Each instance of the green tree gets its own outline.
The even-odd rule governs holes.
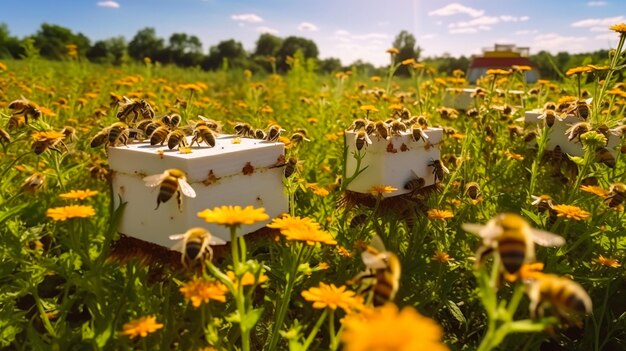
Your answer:
[[[169,46],[165,49],[168,62],[174,63],[179,66],[186,67],[195,66],[200,64],[203,58],[202,51],[202,44],[200,40],[197,36],[184,33],[174,33],[169,37]]]
[[[342,70],[342,65],[340,59],[330,57],[332,58],[327,58],[320,61],[319,66],[319,71],[322,73],[327,73],[325,74],[336,72]]]
[[[216,46],[212,46],[209,51],[209,55],[204,60],[202,64],[202,68],[208,70],[214,70],[220,68],[225,60],[227,60],[229,67],[245,67],[246,65],[247,54],[240,42],[231,39],[229,40],[221,41]]]
[[[16,58],[20,57],[23,53],[23,51],[20,45],[20,41],[18,38],[11,36],[8,26],[4,23],[0,23],[0,58]]]
[[[126,40],[121,36],[95,42],[93,46],[88,50],[86,55],[89,60],[99,63],[107,63],[115,65],[120,65],[124,63],[128,60],[128,56]]]
[[[301,37],[292,36],[285,38],[282,44],[276,55],[277,57],[277,65],[280,71],[286,71],[289,67],[286,62],[287,57],[289,56],[293,57],[297,51],[302,52],[304,59],[317,59],[319,54],[318,48],[314,41]]]
[[[162,55],[164,47],[164,39],[157,37],[155,29],[150,27],[148,27],[138,31],[128,45],[128,52],[131,57],[137,60],[142,60],[146,57],[150,57],[153,61],[163,61]]]
[[[414,36],[406,30],[402,30],[396,37],[392,45],[393,47],[398,49],[400,51],[396,56],[396,62],[400,62],[404,60],[412,58],[418,61],[420,57],[421,52],[421,48],[416,44],[416,40]],[[401,65],[396,72],[396,74],[406,76],[410,75],[409,71],[407,66]]]
[[[62,59],[67,57],[68,51],[66,45],[71,44],[76,45],[79,56],[84,56],[90,46],[90,40],[81,33],[75,34],[69,29],[58,25],[44,23],[38,31],[33,37],[35,47],[38,48],[42,57],[54,59]]]

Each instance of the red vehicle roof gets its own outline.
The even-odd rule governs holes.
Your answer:
[[[510,67],[514,65],[525,65],[533,67],[533,66],[529,58],[525,57],[477,57],[472,60],[470,67],[471,68],[485,67],[492,68],[506,68]]]

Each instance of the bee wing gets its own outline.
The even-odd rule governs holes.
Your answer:
[[[209,239],[209,244],[213,246],[214,245],[225,245],[227,242],[224,240],[220,238],[215,237],[211,237],[210,241]]]
[[[368,134],[366,132],[365,134],[365,140],[369,146],[370,145],[372,144],[372,140],[370,139]]]
[[[534,242],[542,246],[548,247],[552,247],[561,246],[565,243],[565,239],[558,235],[545,231],[537,229],[530,228],[530,232]]]
[[[383,252],[376,253],[368,251],[364,251],[361,255],[363,263],[370,269],[383,269],[387,267],[387,263],[385,262],[386,254]]]
[[[168,236],[170,240],[177,240],[177,241],[171,248],[171,250],[182,252],[184,248],[186,240],[184,240],[186,234],[182,233],[180,234],[176,234]]]
[[[375,235],[372,239],[369,245],[377,251],[380,252],[385,252],[386,250],[383,242],[381,237],[379,235]]]
[[[195,198],[196,197],[196,193],[195,191],[184,178],[179,178],[178,181],[180,188],[181,192],[186,196],[191,198]]]
[[[448,168],[443,165],[443,163],[441,163],[441,167],[444,173],[445,172],[446,174],[450,174],[450,172]]]
[[[160,185],[163,180],[167,175],[163,173],[164,174],[157,174],[149,176],[143,178],[143,182],[144,181],[146,186],[151,187],[155,187],[159,185]]]
[[[489,221],[486,225],[477,224],[473,223],[463,223],[462,226],[463,230],[474,234],[484,239],[492,239],[500,235],[502,231],[500,227]]]

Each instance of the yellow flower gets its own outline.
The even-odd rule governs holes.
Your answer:
[[[33,139],[37,141],[48,140],[53,140],[62,139],[66,136],[62,133],[57,131],[44,131],[42,132],[35,132],[31,135]]]
[[[302,291],[301,295],[306,301],[313,302],[313,308],[319,309],[328,308],[335,310],[339,307],[345,311],[348,311],[359,306],[361,302],[353,291],[347,290],[346,286],[337,287],[333,284],[328,285],[322,282],[321,281],[319,287],[313,287],[308,290]]]
[[[614,31],[623,35],[624,34],[626,34],[626,23],[619,23],[621,24],[616,24],[609,27],[610,30]]]
[[[225,295],[228,290],[224,284],[213,281],[209,281],[199,278],[195,278],[195,279],[184,284],[179,290],[183,295],[185,299],[191,302],[194,307],[197,308],[203,303],[209,302],[211,300],[219,301],[223,303],[227,300]]]
[[[594,261],[601,265],[606,267],[617,268],[621,266],[621,265],[617,259],[611,258],[606,258],[601,255]]]
[[[344,247],[339,245],[337,247],[337,251],[339,255],[346,258],[350,258],[353,256],[351,252]]]
[[[0,63],[0,71],[6,71],[8,69],[6,65],[7,64],[5,64],[1,62]]]
[[[329,191],[326,189],[322,187],[316,187],[313,191],[314,194],[321,197],[325,197],[329,195]]]
[[[420,315],[412,306],[406,306],[400,312],[394,304],[387,304],[383,306],[361,314],[351,314],[342,320],[343,328],[341,336],[345,351],[413,351],[417,350],[442,351],[448,349],[440,340],[443,335],[442,328],[431,319]]]
[[[319,224],[308,218],[293,217],[289,215],[286,215],[279,218],[275,218],[267,227],[271,228],[280,229],[281,234],[285,236],[287,240],[304,241],[309,245],[314,245],[319,242],[331,245],[336,245],[336,242],[330,233],[324,231],[320,228]]]
[[[504,154],[509,160],[513,159],[519,161],[520,161],[524,160],[524,156],[520,154],[514,153],[508,150],[504,150]]]
[[[590,213],[576,206],[570,205],[552,205],[552,209],[556,211],[558,217],[566,217],[566,218],[578,221],[586,219],[590,216]]]
[[[360,110],[362,110],[368,112],[378,112],[378,110],[375,106],[371,105],[362,105],[361,107],[360,105]]]
[[[265,106],[263,107],[262,107],[260,111],[264,113],[272,113],[274,110],[269,106]]]
[[[493,76],[502,75],[508,75],[512,72],[510,70],[496,69],[488,69],[486,73],[488,75],[495,75]]]
[[[381,81],[381,77],[379,76],[374,76],[370,77],[370,80],[374,82],[378,82]]]
[[[98,194],[98,191],[92,190],[86,189],[88,190],[72,190],[68,193],[60,194],[59,197],[66,199],[74,199],[83,200],[90,197],[94,196]]]
[[[451,256],[447,253],[443,251],[439,250],[437,250],[431,259],[434,261],[438,261],[438,262],[446,264],[451,262],[454,261],[454,258],[450,257]]]
[[[453,218],[454,216],[453,212],[446,210],[432,209],[427,211],[427,217],[430,219],[439,219],[443,220]]]
[[[511,66],[513,70],[520,71],[520,72],[531,71],[532,69],[533,68],[527,65],[514,65],[512,66]]]
[[[386,52],[392,55],[398,54],[399,53],[399,49],[393,47],[388,49],[387,48]]]
[[[570,68],[566,73],[567,76],[571,76],[575,74],[579,74],[591,72],[593,70],[591,67],[585,66],[577,66],[579,67]]]
[[[269,217],[265,212],[265,208],[254,208],[251,206],[247,206],[243,208],[240,206],[223,206],[214,208],[213,210],[207,209],[198,213],[198,217],[203,218],[206,222],[220,224],[227,226],[249,225],[261,221],[266,221]]]
[[[73,205],[70,206],[51,208],[47,210],[46,215],[51,218],[55,221],[64,221],[68,219],[77,218],[87,218],[95,215],[95,209],[91,206]]]
[[[397,191],[398,189],[392,186],[382,185],[374,185],[369,189],[369,193],[377,197],[381,196],[384,194],[388,194]]]
[[[242,277],[241,280],[242,286],[250,286],[255,284],[255,276],[250,272],[246,271]],[[236,279],[235,273],[232,271],[227,271],[226,274],[231,281],[236,285],[237,284]],[[267,282],[268,278],[267,276],[261,273],[258,280],[257,284],[261,284]]]
[[[396,104],[391,104],[389,107],[389,109],[396,111],[402,110],[403,109],[403,105],[398,103],[394,103]]]
[[[155,316],[149,316],[147,317],[142,317],[124,324],[122,334],[130,337],[131,338],[142,337],[146,337],[147,335],[156,331],[159,329],[163,328],[163,324],[157,323]]]
[[[403,65],[411,65],[415,63],[415,59],[413,58],[409,58],[404,60],[400,63]]]
[[[609,193],[610,192],[600,186],[588,185],[582,185],[580,188],[581,190],[595,195],[602,198],[606,197]]]
[[[592,71],[605,71],[609,69],[610,69],[610,67],[605,65],[597,65],[589,64],[587,65],[591,70]]]

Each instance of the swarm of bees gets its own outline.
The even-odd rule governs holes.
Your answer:
[[[397,118],[390,118],[384,121],[371,121],[367,119],[356,118],[347,130],[355,133],[354,141],[356,147],[359,151],[368,145],[372,145],[372,138],[379,140],[388,140],[390,137],[402,135],[409,132],[414,142],[421,140],[429,147],[431,146],[428,141],[428,137],[425,131],[428,127],[428,123],[426,117],[422,116],[416,116],[410,117],[408,111],[401,113],[395,113],[394,116],[400,116]],[[406,146],[404,151],[409,150]]]
[[[169,201],[175,193],[177,196],[177,204],[178,208],[182,213],[182,195],[192,198],[196,198],[196,191],[188,184],[186,175],[184,171],[177,169],[166,169],[163,173],[149,176],[142,178],[146,186],[153,188],[159,186],[159,193],[157,199],[157,205],[155,210],[159,209],[160,204]]]
[[[271,124],[266,130],[253,128],[250,124],[243,122],[239,122],[234,125],[235,135],[243,137],[274,142],[278,141],[282,133],[286,130],[276,124]],[[306,131],[303,129],[299,129],[292,135],[290,139],[293,143],[298,144],[304,141],[311,141],[306,136]]]
[[[353,284],[359,284],[362,286],[361,293],[367,295],[371,294],[371,298],[366,300],[371,301],[374,306],[380,306],[388,302],[393,301],[398,291],[401,273],[401,266],[398,257],[393,253],[386,250],[381,238],[376,234],[369,245],[365,244],[361,246],[362,251],[361,256],[362,260],[366,267],[365,271],[360,273],[349,282]]]
[[[184,233],[169,236],[169,240],[179,240],[177,244],[172,247],[172,249],[181,252],[181,263],[187,267],[193,266],[197,262],[205,259],[210,261],[213,255],[213,251],[210,245],[222,245],[227,243],[223,240],[213,236],[211,234],[208,230],[200,227],[196,227],[188,230]]]

